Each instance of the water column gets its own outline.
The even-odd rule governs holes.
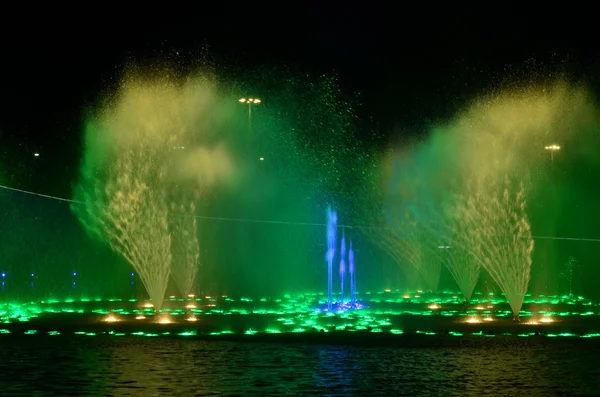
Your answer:
[[[352,305],[356,304],[356,296],[355,271],[354,256],[354,252],[352,246],[352,239],[350,242],[350,247],[348,255],[349,264],[350,282],[350,296]]]
[[[326,258],[328,265],[328,310],[332,310],[333,296],[332,298],[333,288],[333,261],[335,256],[336,242],[337,217],[337,213],[330,208],[332,207],[328,207],[327,212],[327,235],[328,249],[326,254]]]
[[[343,304],[344,302],[344,285],[346,270],[345,256],[346,250],[345,236],[343,236],[341,241],[340,258],[340,266],[339,271],[341,290],[341,294],[340,303]]]

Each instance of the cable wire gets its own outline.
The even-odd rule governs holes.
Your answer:
[[[285,225],[322,227],[328,225],[325,223],[296,222],[289,221],[252,219],[237,218],[195,215],[195,219],[201,219],[222,221],[231,222],[254,223],[271,224]],[[85,204],[79,201],[60,197],[33,192],[2,185],[0,185],[0,188],[11,191],[58,201],[79,204]],[[552,236],[532,236],[533,239],[561,240],[572,241],[595,242],[600,242],[600,239]],[[337,225],[341,228],[356,229],[370,229],[387,230],[387,227],[353,225]]]

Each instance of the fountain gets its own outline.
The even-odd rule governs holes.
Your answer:
[[[172,205],[173,214],[171,218],[172,254],[172,266],[171,273],[180,292],[184,298],[192,293],[193,286],[197,278],[198,269],[199,263],[200,251],[197,233],[197,224],[195,214],[195,204],[192,200],[188,205]]]
[[[459,246],[455,245],[456,246],[448,246],[444,263],[446,267],[456,282],[467,303],[471,302],[470,301],[479,277],[481,267],[468,251]]]
[[[328,207],[327,212],[327,217],[328,221],[327,226],[327,239],[328,247],[326,255],[326,259],[328,264],[328,310],[332,310],[333,300],[333,262],[335,255],[336,240],[337,218],[337,213],[330,208],[332,207]]]
[[[199,76],[187,76],[183,79],[166,71],[162,74],[151,68],[146,76],[141,69],[134,67],[125,74],[117,92],[90,117],[86,125],[85,136],[86,148],[72,207],[80,222],[89,233],[108,245],[135,269],[151,298],[155,309],[161,310],[170,274],[183,294],[189,293],[196,278],[199,252],[194,214],[195,198],[186,202],[178,200],[212,184],[229,171],[228,153],[218,148],[210,149],[196,144],[199,127],[209,122],[208,115],[219,112],[213,108],[214,89],[210,80]],[[170,213],[176,211],[189,215],[178,218]],[[174,185],[183,191],[173,197]]]
[[[152,161],[147,160],[152,157],[152,151],[133,148],[121,153],[109,171],[106,181],[100,181],[92,176],[86,182],[86,189],[79,192],[84,197],[83,204],[74,204],[72,208],[86,229],[106,243],[132,265],[142,281],[156,310],[161,309],[171,267],[171,239],[168,226],[168,209],[164,190],[160,188],[163,172],[155,167]]]
[[[531,232],[531,228],[526,212],[525,188],[522,182],[518,184],[518,189],[514,189],[507,176],[502,183],[490,183],[482,184],[475,180],[470,183],[470,192],[468,198],[462,201],[463,205],[459,208],[461,217],[465,219],[469,224],[478,226],[465,231],[472,243],[471,252],[478,262],[489,274],[505,295],[517,320],[529,284],[534,244]],[[516,194],[511,192],[516,190]]]
[[[354,257],[353,244],[351,239],[350,246],[348,256],[349,265],[350,283],[350,297],[351,305],[356,305],[356,287],[355,270]]]
[[[341,294],[340,299],[340,304],[344,305],[344,284],[346,273],[346,268],[345,257],[346,249],[345,236],[343,236],[341,241],[340,256],[341,257],[340,262],[339,274],[340,278]]]
[[[399,258],[400,263],[414,268],[425,282],[428,289],[435,292],[438,286],[441,272],[442,260],[439,252],[438,245],[433,243],[431,236],[427,235],[423,225],[418,222],[410,213],[402,208],[395,208],[395,211],[384,211],[387,221],[391,228],[387,232],[388,236],[386,237],[388,250],[392,250],[392,256]]]
[[[337,302],[333,303],[333,264],[337,243],[336,239],[337,219],[337,212],[328,207],[327,212],[327,243],[328,247],[326,255],[328,266],[328,288],[327,311],[331,311],[334,309],[337,311],[342,311],[350,309],[359,309],[365,307],[357,301],[356,292],[355,257],[351,239],[349,250],[347,251],[345,234],[343,234],[340,243],[340,264],[339,268],[340,286],[340,297]],[[345,295],[346,291],[346,279],[349,274],[349,285],[350,293],[348,302]]]

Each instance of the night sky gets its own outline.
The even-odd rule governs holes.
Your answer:
[[[289,12],[297,19],[280,21],[257,9],[246,15],[252,22],[250,29],[242,23],[243,11],[234,18],[204,17],[193,23],[126,23],[116,20],[107,26],[101,23],[30,19],[20,26],[20,33],[7,25],[0,39],[2,51],[1,73],[0,150],[13,168],[21,169],[18,180],[10,180],[18,186],[65,197],[70,196],[80,158],[82,112],[97,101],[101,92],[112,85],[126,61],[150,57],[172,56],[175,52],[192,59],[201,47],[208,45],[212,55],[230,62],[242,62],[250,64],[279,63],[290,65],[312,74],[337,72],[345,92],[358,91],[362,93],[361,117],[373,123],[373,127],[390,136],[399,129],[408,134],[419,134],[429,122],[450,116],[476,94],[480,94],[510,71],[534,64],[555,70],[575,70],[577,75],[586,74],[588,81],[596,63],[595,49],[571,42],[529,40],[528,31],[532,29],[525,19],[513,19],[510,29],[496,29],[497,25],[459,10],[454,11],[459,16],[442,21],[438,18],[421,20],[420,15],[407,13],[401,15],[372,9],[340,10],[333,7],[315,6],[306,10]],[[31,157],[33,152],[41,152],[39,159]]]
[[[428,17],[410,10],[339,9],[333,6],[311,5],[308,10],[285,9],[285,18],[253,6],[250,10],[239,10],[235,17],[204,13],[192,22],[166,18],[152,21],[140,17],[136,20],[58,20],[54,18],[30,18],[18,26],[5,25],[0,35],[2,57],[0,79],[0,161],[5,169],[4,183],[13,187],[71,199],[78,176],[82,152],[82,127],[85,110],[95,106],[107,89],[114,87],[127,62],[175,57],[191,64],[206,46],[218,64],[283,65],[311,75],[338,73],[343,93],[360,92],[362,105],[358,110],[366,136],[377,130],[381,147],[399,136],[425,138],[428,126],[451,118],[474,99],[510,79],[526,81],[563,76],[574,82],[584,82],[598,98],[600,91],[600,47],[576,41],[536,40],[542,34],[528,18],[512,18],[501,23],[457,8],[443,17]],[[564,235],[576,235],[578,221],[558,231]],[[594,238],[589,227],[576,236]]]

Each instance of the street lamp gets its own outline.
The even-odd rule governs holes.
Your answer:
[[[247,98],[242,98],[238,100],[240,103],[249,105],[248,106],[248,126],[249,132],[251,132],[252,122],[252,105],[256,105],[261,103],[261,100],[256,98],[251,98],[245,99]]]
[[[549,150],[551,155],[551,163],[553,163],[553,159],[554,153],[555,151],[560,150],[560,146],[556,145],[550,145],[545,147],[545,150]]]

